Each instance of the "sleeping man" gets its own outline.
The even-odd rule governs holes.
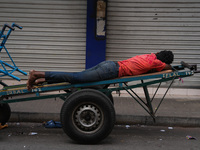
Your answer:
[[[72,84],[78,83],[82,83],[100,81],[105,80],[112,79],[125,76],[133,76],[142,74],[150,72],[154,72],[159,71],[171,69],[171,65],[170,65],[173,61],[174,57],[173,53],[170,51],[165,50],[154,54],[154,53],[135,56],[126,60],[116,62],[112,61],[104,61],[89,69],[79,72],[52,72],[50,71],[46,72],[31,70],[29,74],[29,77],[27,83],[27,87],[29,91],[30,90],[34,87],[32,86],[41,83],[46,82],[50,84],[53,83],[68,82]]]

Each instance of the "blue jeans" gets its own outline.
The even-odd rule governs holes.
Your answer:
[[[99,81],[116,78],[118,77],[119,67],[118,63],[116,63],[112,61],[104,61],[89,69],[87,69],[81,72],[45,72],[45,78],[48,83],[53,83],[68,82],[73,84],[78,83],[82,83]]]

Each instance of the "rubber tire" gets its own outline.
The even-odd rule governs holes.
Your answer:
[[[7,103],[4,103],[0,104],[0,121],[1,125],[3,125],[9,120],[11,115],[11,111],[10,107]]]
[[[106,95],[110,100],[113,105],[114,105],[114,100],[112,94],[113,93],[108,93],[110,94]],[[105,92],[104,94],[106,94]]]
[[[89,87],[86,87],[92,89],[98,89],[96,90],[101,89],[107,89],[108,88],[110,84],[107,85],[108,84],[103,85],[97,85]],[[111,101],[114,106],[114,102],[113,98],[112,93],[107,94],[104,92],[102,93],[106,94]],[[84,89],[84,88],[83,87],[83,89]]]
[[[91,89],[84,89],[77,91],[70,95],[65,102],[62,107],[61,112],[61,120],[62,126],[64,131],[70,138],[79,143],[86,144],[94,144],[99,142],[106,138],[109,135],[113,128],[115,124],[115,111],[113,105],[107,96],[101,92],[97,90]],[[98,110],[99,116],[100,121],[99,122],[96,129],[89,131],[86,130],[90,128],[83,129],[77,125],[76,120],[78,115],[77,115],[79,111],[77,110],[81,110],[84,106],[91,107],[95,107],[94,111],[95,110]]]

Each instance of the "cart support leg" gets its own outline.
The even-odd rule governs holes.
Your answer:
[[[155,116],[152,106],[151,101],[148,90],[147,86],[143,86],[144,94],[145,92],[145,97],[147,102],[147,106],[149,110],[151,115],[153,116],[154,121],[155,123]],[[142,79],[141,81],[143,83],[144,83]]]

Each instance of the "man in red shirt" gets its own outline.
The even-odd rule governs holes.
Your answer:
[[[159,53],[156,54],[152,53],[150,54],[138,55],[129,59],[121,61],[118,62],[119,66],[119,73],[118,77],[127,76],[131,76],[138,75],[149,72],[149,71],[153,72],[158,71],[160,71],[164,69],[169,69],[171,68],[170,65],[165,63],[158,59],[156,55],[159,55]]]
[[[173,61],[174,57],[173,53],[170,51],[165,51],[162,51],[155,54],[154,53],[141,55],[136,56],[126,60],[116,62],[110,61],[104,61],[97,65],[89,69],[79,72],[43,72],[39,71],[31,70],[29,74],[29,78],[27,82],[27,86],[28,90],[32,89],[34,84],[38,84],[44,82],[51,83],[68,82],[73,84],[80,83],[92,82],[106,80],[124,76],[130,76],[139,75],[145,73],[171,69],[170,65]]]

